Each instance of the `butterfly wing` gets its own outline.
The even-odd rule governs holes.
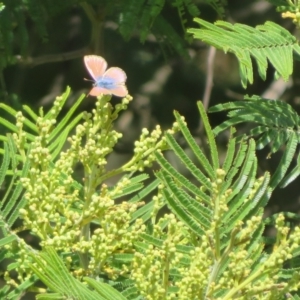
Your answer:
[[[106,77],[114,79],[117,84],[125,84],[126,79],[127,79],[126,73],[120,68],[116,67],[110,67],[103,75],[103,77]]]
[[[88,56],[84,56],[84,62],[87,69],[90,74],[95,81],[101,77],[105,72],[105,71],[107,68],[107,63],[105,59],[100,56],[92,55],[86,55]]]
[[[119,85],[113,89],[109,90],[111,92],[109,93],[119,97],[126,97],[128,93],[127,87],[124,85]]]
[[[101,94],[110,95],[112,94],[119,97],[125,97],[128,93],[127,87],[124,85],[120,85],[116,86],[114,88],[108,89],[101,87],[96,86],[92,88],[88,95],[94,96],[98,96]]]
[[[111,95],[112,93],[111,94],[110,90],[100,87],[96,86],[92,88],[88,95],[95,96],[100,96],[98,95],[103,94],[107,95],[107,94]]]
[[[125,97],[128,93],[127,86],[126,88],[125,82],[127,78],[126,73],[121,69],[116,67],[112,67],[107,70],[103,75],[103,80],[105,80],[109,79],[109,81],[114,82],[106,89],[112,94],[119,97]]]

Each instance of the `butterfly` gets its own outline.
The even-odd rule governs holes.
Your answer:
[[[88,55],[84,57],[84,62],[87,69],[91,76],[95,80],[93,87],[89,93],[89,95],[94,96],[98,96],[101,94],[112,94],[119,97],[125,97],[128,93],[127,86],[126,88],[125,82],[127,78],[126,73],[121,69],[117,67],[112,67],[107,70],[107,62],[103,57],[94,55]]]

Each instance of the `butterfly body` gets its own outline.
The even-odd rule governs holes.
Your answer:
[[[124,97],[129,93],[125,84],[127,77],[125,72],[121,68],[114,67],[107,69],[107,63],[103,57],[94,55],[89,55],[84,57],[84,61],[87,69],[90,74],[94,80],[94,86],[90,92],[89,95],[95,96],[99,96],[101,94],[112,94],[120,97]]]
[[[100,77],[102,78],[99,78],[95,81],[94,86],[96,86],[100,88],[104,88],[110,90],[112,90],[116,88],[117,86],[117,84],[116,84],[114,79],[112,78]]]

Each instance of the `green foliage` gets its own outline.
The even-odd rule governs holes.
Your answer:
[[[276,6],[276,9],[277,11],[282,13],[282,17],[285,18],[291,18],[295,24],[299,27],[300,25],[300,4],[298,0],[267,0],[271,3]]]
[[[188,180],[179,173],[158,153],[156,157],[162,169],[157,175],[163,183],[162,196],[171,210],[181,222],[178,223],[170,217],[166,228],[166,221],[161,219],[161,228],[165,228],[168,234],[162,232],[159,239],[153,239],[150,235],[144,236],[145,240],[152,243],[152,247],[144,245],[143,255],[138,255],[133,277],[138,278],[138,287],[143,290],[143,294],[154,299],[204,299],[208,297],[212,299],[248,299],[252,297],[268,299],[281,299],[289,289],[297,283],[299,276],[299,270],[295,268],[288,272],[277,265],[279,253],[283,254],[286,250],[291,251],[283,261],[298,255],[299,227],[292,233],[284,226],[282,213],[275,220],[278,235],[272,252],[268,254],[263,252],[264,246],[262,236],[264,225],[262,221],[263,208],[269,198],[272,190],[268,186],[270,178],[267,173],[260,179],[255,179],[257,168],[254,140],[250,141],[249,147],[246,143],[237,143],[235,138],[230,138],[227,155],[222,169],[217,167],[221,164],[216,160],[217,148],[202,105],[198,104],[209,140],[210,162],[196,144],[180,116],[176,113],[176,119],[181,132],[199,164],[197,167],[169,133],[166,136],[168,144],[191,173],[192,179]],[[148,264],[143,272],[138,266]],[[169,287],[163,285],[165,276]],[[291,241],[286,239],[290,233]]]
[[[215,298],[230,299],[243,295],[241,299],[264,296],[264,299],[279,299],[290,290],[299,288],[299,273],[297,262],[300,237],[300,229],[296,226],[293,231],[285,226],[283,213],[267,223],[273,222],[277,230],[277,239],[272,241],[273,250],[265,253],[263,210],[271,195],[272,187],[269,173],[256,179],[257,165],[254,140],[237,139],[232,129],[225,160],[220,162],[216,141],[202,104],[198,104],[208,141],[208,155],[200,149],[187,127],[183,117],[175,112],[176,122],[163,138],[158,127],[151,133],[143,129],[140,140],[135,143],[134,155],[126,164],[115,170],[105,170],[106,158],[112,150],[119,136],[112,128],[112,124],[121,110],[126,108],[131,97],[124,98],[115,108],[111,105],[107,96],[100,97],[93,112],[80,114],[75,125],[67,118],[56,124],[55,120],[69,95],[69,89],[62,97],[58,97],[49,112],[44,115],[41,109],[38,116],[25,106],[26,111],[30,118],[24,118],[20,112],[16,114],[17,122],[13,135],[4,140],[3,161],[0,171],[1,182],[7,177],[16,189],[8,188],[0,209],[2,236],[0,243],[2,254],[1,259],[12,258],[7,270],[15,270],[19,276],[14,281],[8,271],[5,276],[8,288],[0,291],[5,299],[15,299],[29,289],[34,290],[38,278],[48,287],[37,295],[37,299],[137,299],[143,297],[155,299],[196,299]],[[188,177],[183,176],[161,155],[164,149],[171,149],[189,172]],[[144,174],[133,175],[151,164],[155,159],[162,168],[156,174],[158,179],[143,188],[143,181],[149,177]],[[32,236],[38,237],[41,251],[35,250],[17,235],[27,229]],[[49,141],[52,133],[58,138],[71,143],[59,149],[59,155],[53,155]],[[179,130],[192,153],[192,157],[178,144],[173,135]],[[84,171],[84,181],[78,182],[72,177],[76,163],[82,164]],[[121,173],[125,174],[114,186],[107,187],[105,180]],[[156,193],[146,205],[144,198],[157,188]],[[12,229],[18,217],[24,225],[16,230]],[[160,210],[167,205],[171,213],[161,214]],[[292,269],[283,269],[283,264],[289,260]],[[29,140],[29,132],[24,129],[29,127],[32,132]],[[11,169],[15,171],[19,165],[20,171],[7,172]],[[68,132],[60,135],[56,132]]]
[[[185,31],[187,19],[184,17],[185,11],[185,5],[187,9],[187,10],[191,15],[195,17],[199,15],[200,13],[198,9],[195,4],[193,4],[191,0],[184,1],[178,0],[174,0],[172,4],[173,4],[173,6],[177,8],[178,13],[182,27],[183,31]]]
[[[179,19],[183,28],[182,34],[185,35],[186,24],[188,16],[197,17],[200,13],[196,1],[190,0],[127,0],[117,1],[103,0],[99,1],[91,0],[67,0],[63,1],[39,0],[4,0],[1,7],[0,26],[0,41],[1,47],[0,70],[2,70],[8,65],[15,63],[16,59],[25,61],[30,54],[28,48],[31,36],[31,29],[27,26],[29,22],[33,22],[33,25],[38,35],[43,42],[47,42],[49,34],[48,29],[48,25],[57,15],[68,12],[76,6],[83,9],[91,24],[92,29],[89,47],[92,47],[94,52],[99,52],[99,48],[101,32],[104,22],[108,20],[112,20],[118,24],[119,31],[125,40],[130,39],[132,35],[138,33],[141,42],[145,42],[147,36],[152,32],[160,42],[163,48],[167,47],[175,50],[181,55],[187,55],[185,47],[185,42],[182,36],[178,35],[173,25],[163,17],[162,12],[164,8],[174,5],[177,7]],[[226,4],[216,0],[212,1],[211,0],[206,2],[213,7],[219,13],[224,10]],[[170,40],[166,38],[168,36],[172,37]]]
[[[247,82],[253,84],[253,68],[251,58],[254,58],[257,64],[260,77],[265,80],[268,61],[273,65],[278,74],[286,81],[292,73],[293,69],[293,52],[300,54],[300,48],[295,37],[282,27],[272,22],[268,21],[264,25],[260,25],[255,28],[242,24],[232,24],[222,21],[218,21],[213,24],[200,19],[195,19],[196,22],[203,26],[203,29],[189,29],[188,32],[192,34],[195,38],[200,39],[213,46],[226,52],[231,52],[236,56],[239,61],[241,79],[243,87],[247,87]]]
[[[17,148],[11,136],[8,136],[7,140],[4,144],[4,148],[0,170],[0,186],[6,186],[6,190],[1,200],[0,207],[0,221],[1,235],[0,248],[1,246],[0,257],[1,261],[8,259],[13,259],[13,261],[7,269],[10,271],[21,264],[16,261],[21,257],[14,245],[24,242],[17,236],[16,232],[11,231],[11,228],[16,226],[19,216],[19,210],[26,206],[26,199],[24,198],[23,189],[20,179],[21,176],[27,177],[29,168],[29,164],[28,160],[21,168],[17,158]],[[9,286],[5,286],[0,292],[1,299],[17,299],[36,281],[37,277],[32,277],[30,276],[25,280],[14,290],[10,290]],[[7,249],[7,245],[11,245],[10,250]],[[13,174],[9,178],[6,174]],[[14,172],[8,170],[10,169]]]
[[[3,146],[1,150],[0,185],[6,187],[0,206],[0,262],[8,263],[3,278],[7,284],[0,290],[0,299],[18,299],[27,291],[35,291],[38,299],[165,299],[283,299],[287,296],[298,300],[300,284],[300,238],[299,215],[294,213],[279,213],[264,220],[264,210],[276,186],[286,186],[300,174],[300,154],[294,168],[290,168],[297,151],[299,116],[288,104],[280,101],[246,96],[245,100],[214,106],[210,112],[228,111],[229,119],[212,130],[202,102],[197,104],[205,132],[204,143],[201,148],[189,130],[183,117],[175,112],[176,121],[171,129],[163,133],[158,125],[152,132],[143,129],[139,139],[135,141],[132,157],[123,165],[115,169],[108,169],[107,162],[121,136],[114,128],[114,122],[132,99],[129,95],[114,106],[106,95],[99,96],[92,112],[75,113],[85,96],[78,98],[65,116],[59,116],[71,93],[68,87],[66,92],[55,100],[53,105],[46,114],[41,107],[38,114],[26,105],[21,113],[2,103],[0,109],[11,118],[0,118],[0,122],[11,133],[0,136]],[[120,33],[127,40],[138,27],[142,43],[150,32],[180,53],[184,53],[182,39],[162,14],[165,5],[173,5],[177,10],[184,31],[188,14],[194,16],[200,13],[192,0],[98,1],[64,1],[54,7],[50,0],[44,2],[37,0],[5,0],[0,17],[6,12],[2,21],[7,27],[4,36],[0,28],[1,41],[13,41],[16,33],[22,36],[20,48],[26,54],[26,35],[24,9],[35,23],[42,39],[47,35],[46,20],[74,5],[80,5],[90,19],[93,29],[91,41],[96,42],[97,34],[107,17],[118,16]],[[254,29],[240,24],[234,25],[221,21],[214,25],[202,20],[196,19],[205,28],[188,30],[197,38],[226,51],[232,51],[239,59],[243,86],[253,81],[252,57],[256,60],[260,76],[265,79],[268,60],[285,80],[292,73],[293,51],[299,54],[299,48],[294,37],[278,25],[269,22]],[[267,147],[273,153],[283,150],[282,158],[273,175],[266,172],[257,178],[258,164],[255,150]],[[216,135],[229,128],[230,134],[226,154],[222,156],[217,146]],[[243,122],[251,122],[256,125],[247,135],[237,136],[234,127]],[[163,154],[165,150],[171,151],[186,169],[180,173]],[[224,2],[206,1],[222,16]],[[4,42],[6,63],[13,61],[12,50]],[[155,162],[156,180],[143,172]],[[264,237],[266,226],[273,226],[276,232],[273,237]],[[78,180],[74,170],[82,168],[82,179]],[[8,32],[16,18],[17,30]],[[182,147],[176,138],[179,134],[186,147]],[[30,239],[35,239],[39,245],[29,245]],[[40,289],[39,279],[46,286]],[[104,11],[103,16],[98,13],[99,7]]]
[[[22,170],[20,170],[20,174],[17,170],[21,168],[20,167],[17,158],[17,149],[11,136],[9,136],[7,141],[4,145],[4,151],[3,158],[0,170],[0,182],[1,186],[7,184],[6,191],[2,199],[0,207],[1,209],[1,224],[5,227],[1,227],[3,236],[6,236],[6,240],[2,240],[2,246],[5,245],[6,241],[12,242],[16,236],[8,234],[8,229],[15,225],[15,223],[18,217],[18,211],[26,205],[26,201],[22,192],[23,190],[21,182],[19,180],[19,176],[26,176],[28,172],[29,164],[27,161],[22,167]],[[5,182],[5,177],[7,173],[12,174],[10,180],[7,182]],[[9,167],[11,169],[9,172]]]
[[[297,163],[293,170],[287,174],[287,172],[296,154],[297,146],[299,143],[298,128],[300,124],[300,118],[296,111],[288,104],[279,100],[274,100],[264,99],[258,96],[248,97],[247,95],[243,101],[239,101],[220,104],[210,108],[210,112],[229,111],[228,115],[229,119],[214,129],[216,135],[230,127],[235,126],[243,122],[250,122],[255,124],[256,126],[250,130],[247,136],[257,138],[256,144],[258,149],[262,149],[269,145],[271,154],[283,149],[283,154],[279,164],[271,179],[270,186],[274,189],[281,181],[281,186],[284,187],[300,175],[299,162],[300,162],[299,153],[297,156]]]
[[[28,27],[28,23],[33,22],[34,29],[41,40],[46,43],[49,37],[48,25],[57,15],[66,13],[75,7],[81,8],[89,19],[92,28],[91,32],[90,43],[86,48],[91,48],[93,52],[99,53],[100,41],[99,37],[102,35],[103,24],[108,20],[112,20],[118,24],[118,30],[125,40],[129,40],[134,35],[138,34],[143,44],[151,33],[155,35],[161,46],[163,51],[168,50],[175,50],[179,55],[187,56],[187,52],[185,47],[186,29],[186,24],[189,17],[196,17],[200,15],[197,1],[193,0],[124,0],[120,1],[100,0],[67,0],[63,1],[39,0],[4,0],[0,7],[1,14],[0,19],[0,45],[1,43],[0,72],[7,66],[15,63],[20,60],[26,62],[28,58],[31,54],[29,50],[29,45],[32,33],[31,29]],[[179,21],[182,26],[182,31],[179,35],[173,25],[163,15],[163,10],[174,6],[178,12]],[[224,8],[227,3],[226,1],[212,0],[204,1],[213,8],[217,12],[220,17],[224,17]]]
[[[86,275],[118,278],[123,271],[117,258],[112,257],[121,249],[131,255],[134,240],[145,230],[143,223],[150,219],[154,210],[158,210],[161,206],[154,207],[153,203],[145,204],[142,200],[158,186],[157,179],[143,189],[143,183],[149,176],[143,173],[134,175],[136,171],[142,171],[147,166],[151,166],[155,150],[164,148],[165,143],[161,136],[161,132],[159,126],[150,134],[146,129],[142,130],[140,141],[136,142],[135,152],[131,160],[119,168],[111,170],[106,169],[106,158],[111,152],[121,135],[112,129],[113,122],[121,111],[125,109],[132,97],[124,98],[121,103],[113,107],[108,96],[99,99],[92,113],[82,113],[75,115],[76,109],[83,99],[84,95],[79,98],[65,116],[57,124],[57,119],[70,93],[70,88],[61,97],[57,97],[51,109],[45,114],[41,108],[38,115],[27,106],[23,108],[28,117],[3,104],[0,108],[14,117],[14,121],[1,119],[2,124],[11,130],[12,134],[7,137],[2,137],[4,144],[2,165],[0,169],[0,184],[4,181],[6,175],[10,176],[8,188],[2,200],[0,209],[2,237],[0,243],[3,252],[0,259],[13,258],[7,269],[10,272],[13,268],[18,274],[18,278],[15,282],[8,273],[4,276],[14,290],[4,290],[6,299],[14,299],[35,284],[37,276],[47,284],[51,291],[56,293],[53,297],[61,300],[64,294],[80,299],[93,299],[101,296],[86,296],[87,290],[84,286],[74,289],[76,279],[69,274],[65,281],[61,279],[66,273],[62,265],[55,265],[55,260],[52,253],[49,261],[42,255],[39,261],[35,250],[28,246],[17,234],[28,231],[39,240],[40,246],[45,249],[51,246],[68,260],[68,270],[74,272],[77,278]],[[74,179],[75,166],[80,164],[84,172],[84,182],[79,182]],[[126,174],[113,186],[108,187],[105,183],[107,179],[122,174]],[[22,227],[16,230],[12,229],[18,218],[22,220]],[[42,265],[47,261],[47,269],[42,272],[35,264]],[[92,287],[102,295],[98,284],[89,281]],[[113,298],[108,290],[101,299]],[[116,264],[112,273],[109,266],[111,263]],[[50,279],[52,273],[58,276],[54,281]],[[126,198],[126,202],[119,201]]]
[[[45,145],[49,145],[49,150],[53,160],[57,157],[65,143],[70,132],[84,116],[81,114],[75,116],[74,113],[84,98],[84,95],[80,97],[68,112],[62,119],[58,125],[53,128],[55,126],[49,120],[57,118],[70,93],[70,88],[68,88],[64,94],[59,98],[58,97],[52,110],[45,115],[42,109],[40,111],[38,115],[34,112],[26,105],[23,106],[24,111],[28,117],[23,116],[22,112],[18,112],[4,103],[0,103],[0,108],[14,119],[11,121],[0,117],[0,123],[14,134],[17,146],[23,149],[17,159],[24,161],[25,160],[26,152],[35,138],[44,128],[45,124],[40,124],[41,119],[48,123],[47,126],[50,133],[44,141]],[[7,141],[7,137],[0,134],[0,140]]]
[[[46,294],[41,294],[37,296],[37,299],[63,299],[66,294],[69,298],[76,299],[106,300],[114,299],[119,300],[125,299],[122,295],[105,283],[98,282],[90,278],[85,278],[85,281],[96,290],[92,291],[83,283],[71,276],[67,269],[56,253],[53,248],[46,248],[44,253],[43,251],[38,255],[32,252],[31,255],[34,262],[29,266],[49,288],[56,293]]]

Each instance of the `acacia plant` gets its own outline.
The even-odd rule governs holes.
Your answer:
[[[36,292],[36,299],[181,299],[300,299],[299,263],[300,227],[294,224],[300,217],[293,213],[283,213],[264,219],[264,209],[276,187],[287,185],[299,175],[300,158],[297,152],[299,117],[292,107],[282,101],[263,99],[258,96],[246,96],[245,100],[211,107],[210,112],[229,110],[229,120],[212,130],[202,102],[197,105],[205,131],[206,151],[199,146],[187,127],[184,117],[175,112],[175,124],[163,134],[159,126],[151,132],[143,128],[139,139],[135,142],[133,154],[127,163],[113,170],[107,169],[107,159],[121,136],[113,127],[114,122],[132,99],[129,95],[113,106],[109,96],[99,96],[92,112],[75,113],[85,95],[79,98],[64,117],[59,115],[71,92],[68,87],[66,92],[55,100],[47,114],[41,108],[37,114],[29,106],[23,106],[23,111],[17,111],[2,103],[1,110],[13,118],[0,120],[11,133],[0,138],[3,142],[0,184],[5,187],[0,208],[0,221],[2,236],[0,243],[0,260],[6,263],[4,275],[5,284],[0,291],[0,299],[19,299],[28,291]],[[232,52],[239,60],[242,85],[253,82],[252,58],[256,60],[260,76],[265,79],[268,60],[273,65],[278,75],[286,79],[292,74],[293,52],[299,54],[298,42],[290,33],[277,24],[269,22],[255,28],[240,24],[233,25],[221,20],[213,24],[201,19],[195,19],[201,28],[188,30],[194,37],[223,50]],[[273,175],[267,172],[258,177],[256,149],[268,146],[273,154],[282,149],[282,158]],[[274,1],[285,14],[293,18],[296,24],[300,7],[298,1]],[[221,160],[215,136],[229,127],[230,133],[225,158]],[[233,125],[249,121],[259,124],[246,135],[237,136]],[[184,175],[169,162],[164,154],[166,150],[172,151],[187,170]],[[275,226],[276,234],[273,238],[263,236],[267,224]],[[189,153],[176,141],[179,134],[189,149]],[[83,171],[82,179],[76,179],[75,170],[79,165]],[[122,175],[114,185],[107,185],[107,179]],[[146,174],[145,169],[153,166],[155,179]],[[296,154],[295,168],[289,168]]]
[[[63,96],[57,98],[49,112],[44,115],[41,109],[38,116],[25,105],[23,114],[3,105],[2,108],[16,117],[16,125],[5,121],[14,133],[3,138],[5,144],[1,171],[3,184],[5,177],[10,183],[2,203],[1,214],[1,225],[3,236],[1,240],[1,259],[11,258],[4,276],[7,283],[1,290],[1,295],[7,299],[17,299],[27,290],[38,292],[37,299],[149,299],[250,299],[278,299],[299,289],[299,273],[296,269],[300,238],[300,227],[295,227],[292,231],[285,223],[284,214],[279,214],[275,219],[277,235],[271,250],[266,251],[263,234],[266,222],[263,218],[263,209],[272,194],[272,180],[269,173],[257,179],[257,163],[254,140],[236,139],[232,129],[225,161],[220,164],[215,138],[202,105],[198,105],[207,135],[209,155],[205,155],[196,143],[181,116],[176,113],[174,127],[163,135],[158,127],[151,133],[144,129],[135,146],[134,155],[129,162],[115,170],[106,170],[106,158],[121,135],[112,129],[112,124],[120,111],[126,108],[131,98],[127,97],[114,107],[110,104],[108,96],[100,96],[92,113],[84,113],[72,117],[74,110],[56,124],[56,119],[69,93],[68,89]],[[172,166],[162,155],[164,149],[172,150],[191,173],[191,178],[187,179]],[[143,187],[143,181],[149,176],[137,173],[156,160],[162,168],[156,172],[157,179]],[[176,142],[173,134],[180,131],[195,156],[193,161]],[[38,250],[29,244],[20,234],[25,231],[40,241]],[[84,170],[83,180],[79,182],[73,178],[76,164],[81,164]],[[121,173],[125,175],[113,186],[107,187],[104,180]],[[146,205],[144,200],[146,195],[157,188],[157,192]],[[158,218],[159,210],[166,205],[171,211]],[[43,281],[47,288],[39,287],[38,279]],[[18,219],[22,220],[22,226],[15,227]],[[115,200],[122,198],[127,200],[117,204]],[[81,96],[75,106],[85,98]],[[288,261],[289,268],[283,268]]]

